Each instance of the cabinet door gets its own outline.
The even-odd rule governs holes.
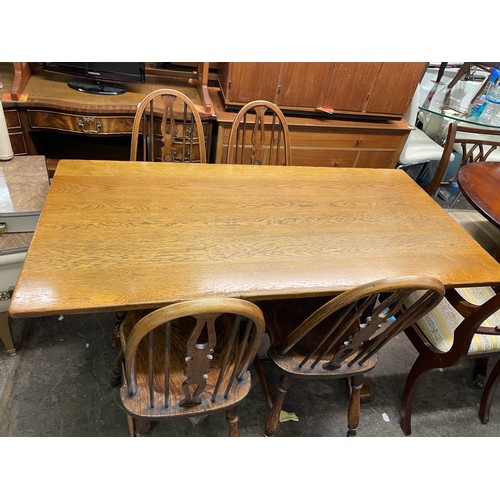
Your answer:
[[[346,62],[344,63],[334,63],[333,72],[323,100],[323,107],[327,109],[331,109],[337,112],[347,111],[354,112],[364,112],[370,93],[376,82],[382,63],[374,62]]]
[[[334,63],[320,63],[316,62],[304,63],[294,63],[288,62],[283,64],[278,90],[277,104],[284,107],[301,107],[316,108],[322,105],[324,92],[328,84],[332,68]]]
[[[420,62],[383,62],[381,69],[366,108],[366,112],[376,114],[383,114],[402,117],[406,113],[409,103],[422,76],[428,64]]]
[[[227,78],[225,84],[226,88],[223,88],[226,103],[234,103],[245,104],[253,100],[262,99],[275,102],[277,94],[279,79],[282,63],[268,63],[253,62],[249,63],[229,63]]]

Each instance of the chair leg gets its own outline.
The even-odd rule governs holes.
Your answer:
[[[363,386],[363,378],[362,374],[357,376],[351,377],[350,385],[351,389],[350,401],[348,411],[348,428],[347,437],[355,437],[357,433],[357,429],[359,424],[360,418],[360,408],[361,390]]]
[[[120,351],[115,358],[113,366],[113,370],[111,375],[110,384],[112,388],[120,385],[122,378],[122,364],[124,360],[124,355],[122,350],[120,348]]]
[[[482,423],[487,424],[489,420],[489,416],[492,399],[494,395],[496,388],[500,381],[500,359],[495,365],[492,370],[488,378],[484,388],[481,400],[479,414]]]
[[[239,417],[238,412],[239,408],[236,406],[226,410],[226,419],[228,423],[229,429],[229,437],[239,437]]]
[[[258,354],[253,361],[253,365],[257,374],[259,381],[267,403],[269,408],[271,409],[273,404],[271,395],[263,369],[261,361]]]
[[[435,367],[428,363],[429,361],[419,356],[414,363],[407,377],[403,391],[400,414],[400,426],[406,436],[411,435],[411,413],[414,394],[417,383],[422,376]]]
[[[273,405],[269,412],[265,425],[265,436],[273,436],[276,430],[279,423],[279,418],[281,409],[286,395],[290,386],[291,379],[288,375],[284,374],[281,377],[277,393],[273,401]]]
[[[0,338],[4,344],[6,348],[8,353],[12,356],[16,355],[16,350],[10,329],[9,323],[9,319],[7,311],[0,313]]]
[[[489,358],[487,357],[477,358],[474,366],[473,377],[473,386],[478,389],[483,389],[485,384]]]
[[[132,420],[132,428],[133,432],[132,436],[139,437],[144,437],[149,436],[151,430],[152,422],[151,420],[141,419],[135,419],[129,416],[128,418]],[[131,424],[129,419],[129,433],[131,430]]]

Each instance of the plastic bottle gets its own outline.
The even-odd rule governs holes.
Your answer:
[[[500,108],[500,71],[494,68],[492,70],[492,75],[496,74],[497,78],[486,99],[486,104],[480,117],[479,118],[479,122],[486,124],[490,124]]]
[[[496,68],[492,68],[491,73],[486,86],[482,94],[475,100],[469,113],[470,117],[474,118],[478,120],[481,118],[484,111],[488,102],[488,98],[493,96],[495,89],[495,84],[497,80],[500,75],[500,71]],[[492,106],[493,108],[496,106]]]

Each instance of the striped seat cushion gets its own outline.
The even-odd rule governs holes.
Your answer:
[[[432,311],[418,321],[417,325],[422,332],[432,345],[441,352],[448,352],[452,346],[454,338],[454,332],[458,325],[463,321],[464,317],[458,313],[448,300],[445,297]],[[490,353],[500,351],[500,336],[480,334],[476,334],[473,338],[468,353],[470,355],[484,353]],[[491,287],[474,287],[472,288],[462,288],[456,290],[460,295],[473,304],[480,305],[496,294]],[[497,311],[494,315],[490,316],[481,326],[493,327],[500,324],[500,311]],[[408,300],[407,305],[413,303],[422,292],[415,292]]]

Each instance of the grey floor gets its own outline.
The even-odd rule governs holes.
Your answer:
[[[127,436],[127,423],[117,389],[110,387],[110,373],[116,350],[110,343],[114,319],[112,314],[39,318],[13,321],[12,328],[19,354],[11,358],[4,350],[0,352],[0,374],[2,383],[0,401],[0,436],[90,437]],[[412,436],[446,436],[459,437],[500,436],[500,396],[493,398],[490,423],[482,425],[477,417],[481,391],[472,386],[472,362],[467,361],[458,366],[428,374],[417,387],[412,420]],[[416,351],[402,333],[385,347],[375,368],[367,377],[371,385],[372,399],[362,404],[361,420],[358,432],[358,437],[404,437],[399,425],[399,407],[401,393],[406,376],[416,356]],[[330,381],[298,381],[293,385],[285,402],[284,409],[297,415],[300,420],[281,423],[275,437],[345,437],[348,400],[344,381]],[[172,423],[161,423],[154,428],[152,436],[227,436],[227,426],[223,415],[212,415],[196,425],[187,420],[178,420]],[[240,435],[248,437],[263,437],[263,425],[267,409],[263,394],[255,376],[252,391],[240,409]],[[277,375],[265,359],[263,363],[271,385],[277,384]]]

